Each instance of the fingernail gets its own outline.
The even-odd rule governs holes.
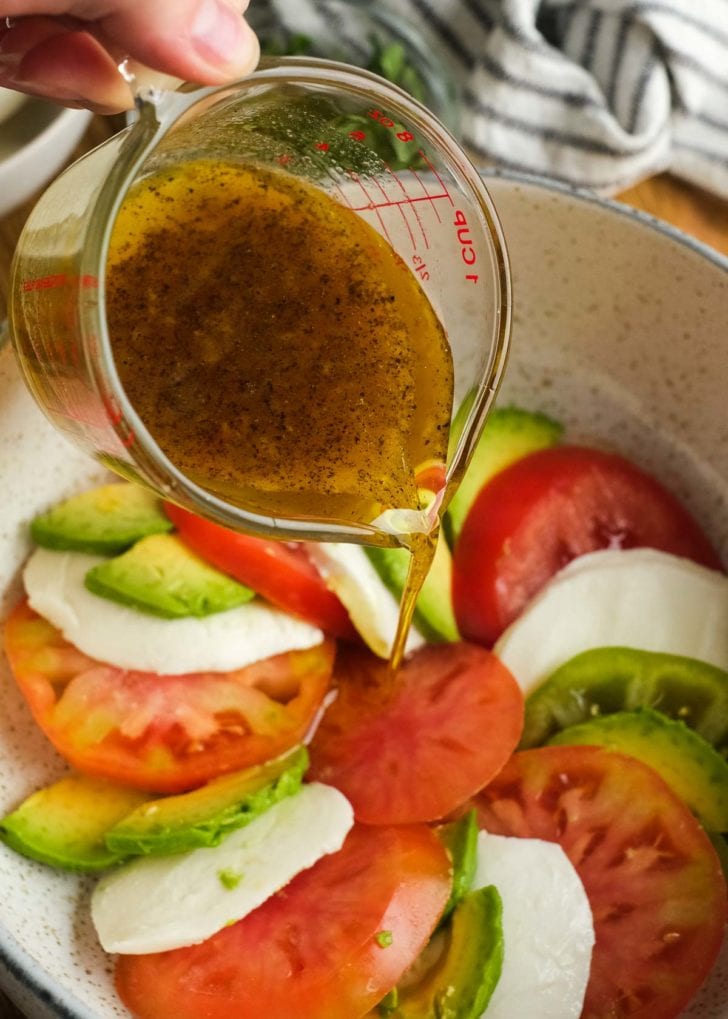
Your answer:
[[[222,65],[236,68],[249,62],[249,34],[241,14],[221,0],[203,0],[192,23],[191,30],[192,41],[203,59],[217,66]]]

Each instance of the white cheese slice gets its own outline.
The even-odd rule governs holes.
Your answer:
[[[258,599],[232,609],[202,618],[165,619],[153,616],[93,594],[84,587],[84,576],[92,566],[104,561],[101,557],[74,552],[59,552],[38,548],[30,558],[23,573],[26,590],[31,607],[60,630],[66,639],[87,655],[120,668],[155,672],[169,675],[208,671],[230,671],[283,652],[311,648],[324,640],[322,631],[279,610]]]
[[[498,640],[493,650],[514,675],[526,695],[574,655],[598,647],[619,646],[691,657],[728,670],[728,576],[682,558],[651,549],[603,550],[577,558],[556,574]]]
[[[484,1015],[484,1019],[523,1019],[536,1016],[540,1019],[579,1019],[590,972],[592,950],[595,939],[592,912],[580,878],[559,844],[533,839],[510,838],[480,832],[478,836],[477,865],[473,888],[495,885],[501,897],[503,905],[504,960],[501,975]]]
[[[332,787],[314,783],[303,786],[297,794],[279,802],[246,826],[231,833],[216,847],[197,849],[171,856],[139,859],[105,876],[94,890],[91,901],[92,918],[102,947],[109,953],[146,954],[200,943],[227,925],[244,917],[324,856],[340,849],[353,823],[353,810],[344,796]]]
[[[337,595],[348,611],[353,624],[369,648],[381,658],[389,658],[399,616],[399,602],[384,583],[362,547],[358,545],[333,543],[307,543],[306,548],[308,554],[332,591]],[[407,639],[405,650],[409,653],[426,642],[424,638],[413,625]]]

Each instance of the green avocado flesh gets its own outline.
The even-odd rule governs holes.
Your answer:
[[[724,757],[728,757],[728,673],[711,665],[685,657],[618,647],[609,647],[586,651],[569,660],[540,685],[526,700],[524,729],[520,745],[521,749],[542,745],[560,730],[602,715],[644,707],[652,708],[673,719],[683,722],[709,743]]]
[[[453,871],[452,890],[444,911],[441,923],[445,921],[470,890],[475,876],[477,861],[478,827],[476,810],[471,810],[468,814],[456,821],[451,822],[436,829],[436,833],[445,846],[451,858]]]
[[[76,871],[99,871],[119,863],[124,856],[106,846],[104,836],[116,823],[148,799],[148,794],[87,776],[74,775],[65,778],[33,794],[0,822],[0,838],[12,849],[25,856],[56,867]]]
[[[280,800],[295,793],[300,787],[309,760],[305,747],[299,747],[264,764],[218,778],[197,790],[144,803],[109,830],[106,835],[106,845],[112,851],[124,856],[148,854],[159,855],[178,853],[194,848],[215,846],[230,832],[246,825]]]
[[[63,501],[44,514],[35,518],[31,525],[31,535],[35,543],[48,549],[110,555],[122,552],[144,536],[172,531],[173,525],[163,512],[158,498],[140,486],[128,483],[117,483],[103,486],[87,491]]]
[[[254,597],[254,592],[212,567],[185,546],[176,536],[164,534],[143,538],[122,555],[99,564],[87,572],[84,585],[94,594],[163,618],[202,617],[233,608],[249,601]]]
[[[706,829],[718,832],[728,831],[728,763],[711,745],[684,724],[648,708],[606,715],[568,728],[549,739],[550,744],[599,745],[635,758],[653,768],[694,813]]]
[[[422,955],[397,988],[378,1006],[379,1015],[397,1019],[481,1019],[499,979],[503,960],[502,902],[495,887],[489,886],[468,894],[455,910],[448,926],[436,934]]]
[[[454,547],[465,520],[480,490],[491,478],[517,460],[535,451],[555,445],[563,435],[563,426],[557,422],[540,413],[533,413],[513,407],[495,409],[488,418],[465,474],[449,506],[444,519],[444,529],[450,546]],[[472,399],[466,399],[459,409],[451,428],[451,452],[453,452],[472,405]]]
[[[452,604],[451,594],[452,578],[452,555],[441,531],[431,569],[426,578],[417,601],[414,619],[415,626],[427,640],[436,642],[460,640]],[[365,547],[365,551],[386,587],[398,598],[402,596],[412,555],[405,549],[391,548]]]

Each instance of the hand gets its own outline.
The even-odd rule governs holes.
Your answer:
[[[253,70],[260,54],[257,40],[242,16],[249,0],[0,0],[0,85],[59,101],[66,106],[87,107],[101,113],[114,113],[133,106],[131,92],[118,70],[118,63],[127,56],[158,71],[201,84],[217,84],[239,78]]]

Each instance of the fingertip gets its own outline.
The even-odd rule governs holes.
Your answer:
[[[199,84],[223,84],[246,75],[255,68],[260,54],[258,40],[241,13],[241,4],[232,0],[158,0],[143,7],[131,2],[114,14],[102,19],[99,25],[105,38],[147,67]]]
[[[257,63],[260,55],[258,40],[248,24],[238,11],[222,0],[202,0],[190,28],[190,41],[198,57],[208,65],[208,73],[224,80],[242,76],[253,70]]]

